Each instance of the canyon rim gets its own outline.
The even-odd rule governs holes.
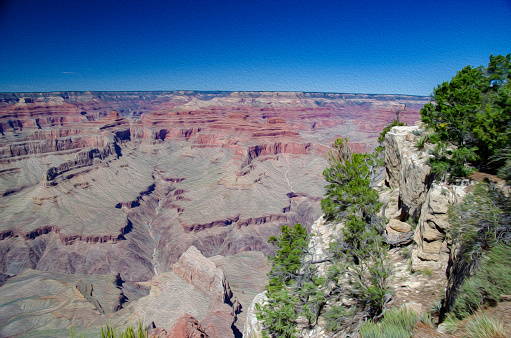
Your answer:
[[[165,331],[194,330],[218,337],[240,336],[245,322],[246,311],[267,282],[266,256],[276,249],[267,243],[268,237],[277,234],[282,225],[300,223],[309,229],[321,215],[320,201],[323,196],[325,157],[336,138],[349,138],[354,152],[374,150],[380,130],[404,110],[401,121],[412,125],[420,119],[419,111],[431,98],[417,96],[287,92],[214,92],[174,91],[170,92],[90,92],[0,93],[0,285],[0,336],[35,335],[68,336],[70,328],[93,335],[103,325],[110,323],[120,326],[138,320]]]

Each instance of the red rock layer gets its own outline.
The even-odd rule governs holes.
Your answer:
[[[172,328],[168,332],[166,337],[171,338],[176,338],[180,337],[185,338],[206,338],[210,337],[205,331],[202,327],[197,319],[192,316],[188,314],[184,314],[183,316],[179,318]]]

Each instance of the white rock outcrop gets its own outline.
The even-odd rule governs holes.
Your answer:
[[[264,292],[257,294],[253,301],[249,307],[246,314],[246,319],[245,326],[243,332],[243,337],[254,338],[259,338],[263,337],[262,332],[263,327],[261,322],[257,319],[256,314],[257,313],[256,308],[256,304],[263,304],[267,299],[266,294],[266,290]]]
[[[449,206],[459,201],[465,194],[465,189],[468,184],[452,185],[442,182],[435,182],[431,169],[427,162],[430,156],[426,150],[416,150],[415,143],[425,131],[418,125],[393,127],[387,134],[385,140],[385,151],[386,183],[390,188],[399,189],[398,207],[400,210],[398,218],[403,221],[411,217],[419,221],[414,236],[414,240],[417,246],[412,252],[412,270],[421,270],[427,267],[438,269],[446,267],[449,255],[449,244],[446,238],[446,232],[448,228],[447,214]],[[390,232],[398,230],[390,224],[396,220],[392,220],[387,228]]]
[[[409,215],[418,218],[422,205],[425,201],[428,183],[431,178],[431,169],[427,162],[429,155],[425,152],[416,150],[414,146],[415,142],[424,131],[420,126],[401,126],[394,127],[386,134],[385,141],[385,164],[387,177],[386,180],[390,188],[399,188],[399,205],[402,212],[402,219]]]

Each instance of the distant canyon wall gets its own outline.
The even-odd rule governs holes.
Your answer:
[[[310,227],[320,213],[319,202],[322,197],[324,183],[321,173],[325,165],[325,155],[336,137],[348,137],[355,151],[371,151],[382,127],[394,118],[396,111],[407,107],[402,119],[411,124],[418,120],[420,109],[430,98],[413,96],[283,92],[205,92],[176,91],[172,92],[86,92],[0,93],[0,250],[5,253],[0,263],[0,271],[11,276],[29,268],[72,273],[120,273],[125,280],[149,280],[156,268],[169,272],[172,265],[192,244],[207,256],[253,250],[268,253],[274,249],[267,244],[267,238],[285,224],[301,222]],[[90,259],[92,252],[110,257],[107,261]]]

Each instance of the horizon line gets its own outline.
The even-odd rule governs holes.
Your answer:
[[[0,95],[5,94],[35,94],[58,93],[120,93],[118,92],[127,93],[149,93],[153,92],[166,93],[181,92],[204,93],[212,94],[215,93],[233,93],[237,92],[244,93],[262,93],[266,92],[277,93],[281,92],[284,93],[293,93],[316,94],[328,94],[351,95],[369,95],[374,96],[383,95],[423,97],[431,98],[431,95],[421,95],[397,93],[364,93],[360,92],[352,93],[347,92],[319,91],[282,90],[201,90],[179,89],[173,90],[66,90],[44,91],[0,91]]]

